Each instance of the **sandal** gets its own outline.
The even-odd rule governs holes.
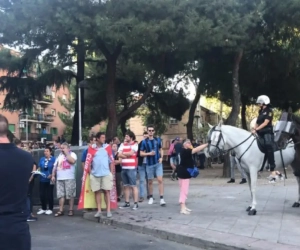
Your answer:
[[[64,215],[64,212],[62,211],[58,211],[55,215],[55,217],[59,217]]]
[[[73,210],[69,210],[68,215],[69,216],[73,216],[74,214]]]

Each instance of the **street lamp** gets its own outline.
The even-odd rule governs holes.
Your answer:
[[[85,80],[78,82],[78,105],[79,121],[79,146],[82,146],[83,143],[82,138],[82,115],[81,98],[81,88],[87,88],[87,84],[88,84],[86,80]]]

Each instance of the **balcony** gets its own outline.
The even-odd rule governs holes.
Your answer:
[[[25,121],[36,123],[50,123],[54,121],[54,119],[52,115],[48,114],[30,114],[28,115],[21,115],[20,117],[20,121],[23,122],[27,122]]]
[[[36,103],[41,104],[46,104],[48,105],[53,103],[53,99],[51,95],[44,95],[40,100],[36,100]]]
[[[46,138],[47,141],[53,141],[53,135],[51,134],[46,134],[32,133],[28,133],[28,140],[31,141],[41,141],[41,138]],[[20,137],[21,137],[20,139],[24,141],[25,139],[26,141],[26,133],[22,132]]]

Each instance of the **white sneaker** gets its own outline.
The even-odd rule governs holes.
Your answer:
[[[42,209],[36,213],[39,215],[41,215],[46,213],[46,210],[42,210]]]
[[[94,216],[96,218],[100,218],[101,216],[101,212],[98,211]]]
[[[165,206],[166,204],[167,203],[163,200],[165,199],[160,199],[160,204],[161,206]]]
[[[44,213],[47,215],[51,215],[53,212],[50,210],[48,210]]]
[[[153,200],[152,196],[151,198],[149,198],[148,204],[151,205],[152,205],[154,200]]]

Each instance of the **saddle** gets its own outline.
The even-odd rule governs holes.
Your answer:
[[[266,154],[267,150],[266,152],[266,148],[264,144],[264,139],[259,136],[257,136],[257,143],[258,147],[263,154]],[[273,143],[273,148],[274,152],[278,151],[282,148],[280,147],[279,147],[277,143]]]

